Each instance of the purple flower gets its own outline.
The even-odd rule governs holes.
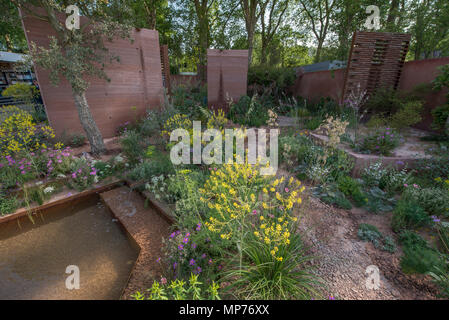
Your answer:
[[[177,262],[174,262],[173,265],[173,269],[176,269],[177,265]]]
[[[181,245],[178,245],[178,249],[181,250],[185,249],[184,248],[183,244],[179,244]]]
[[[210,266],[213,262],[213,260],[211,259],[209,259],[208,263]]]
[[[174,232],[170,234],[170,238],[172,238],[172,240],[175,236],[175,232]]]
[[[194,249],[196,249],[197,245],[194,243],[192,243],[191,247]]]
[[[195,230],[198,231],[202,230],[201,229],[201,223],[198,223]]]
[[[181,241],[185,244],[187,244],[189,242],[189,238],[187,237],[186,237]]]
[[[197,268],[197,273],[201,273],[202,271],[202,269],[199,265]]]
[[[160,257],[155,261],[158,263],[160,263],[161,259],[161,257]]]
[[[191,266],[195,265],[195,260],[192,258],[189,262],[189,263]]]
[[[437,223],[441,221],[437,216],[431,216],[431,217],[433,220],[433,222]]]
[[[206,254],[204,252],[201,257],[203,259],[207,258],[206,257]]]

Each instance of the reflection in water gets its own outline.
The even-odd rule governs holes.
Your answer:
[[[5,223],[0,225],[0,299],[118,299],[128,279],[132,267],[138,256],[138,249],[136,244],[131,241],[118,223],[99,200],[96,196],[67,205],[56,207],[46,210],[44,214],[36,216],[33,225],[27,217]],[[68,290],[65,286],[66,278],[70,275],[65,273],[68,265],[77,265],[80,270],[80,290]]]

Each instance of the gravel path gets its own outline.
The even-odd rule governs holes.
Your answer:
[[[299,227],[305,242],[310,248],[310,253],[317,258],[313,261],[316,272],[324,281],[326,287],[323,293],[328,296],[332,295],[335,299],[356,300],[366,299],[371,300],[398,299],[435,299],[436,291],[428,277],[404,275],[400,269],[399,263],[402,253],[400,249],[393,254],[376,249],[372,244],[360,241],[357,236],[357,231],[359,223],[369,223],[377,226],[379,230],[394,237],[391,231],[389,218],[391,214],[375,215],[359,209],[348,211],[337,209],[327,205],[315,198],[309,197],[304,203],[301,213],[301,223]],[[367,289],[366,281],[369,275],[365,273],[367,267],[372,265],[378,266],[380,273],[380,287],[376,290]]]

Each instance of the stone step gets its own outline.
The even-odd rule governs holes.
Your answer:
[[[140,252],[127,286],[122,296],[122,299],[129,299],[130,295],[138,291],[142,292],[151,287],[154,280],[159,280],[163,270],[161,265],[156,261],[162,254],[161,250],[162,246],[162,239],[167,238],[170,232],[170,224],[155,210],[151,207],[146,208],[144,199],[136,192],[127,187],[121,187],[101,194],[101,199],[114,215],[121,223],[140,248]]]

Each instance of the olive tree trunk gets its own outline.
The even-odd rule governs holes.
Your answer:
[[[78,113],[80,121],[85,131],[91,147],[91,153],[97,155],[104,153],[106,150],[103,140],[102,135],[95,122],[90,111],[85,94],[85,92],[80,93],[73,91],[73,95]]]

